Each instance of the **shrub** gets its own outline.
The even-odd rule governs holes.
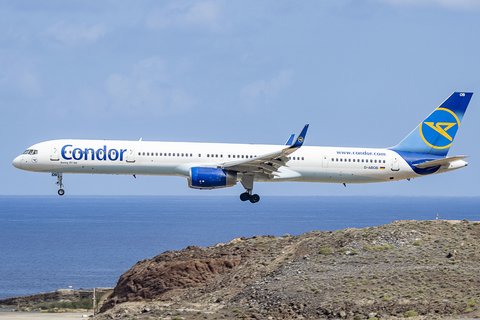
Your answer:
[[[418,315],[418,313],[416,311],[410,310],[406,312],[405,311],[404,317],[413,317]]]
[[[421,241],[419,241],[417,240],[413,242],[413,245],[416,246],[421,246]]]
[[[474,300],[471,300],[467,301],[467,307],[474,308],[472,307],[476,306],[476,302]]]
[[[321,248],[320,249],[318,253],[320,254],[327,255],[333,254],[332,253],[333,250],[331,248],[327,247],[323,247]]]
[[[377,251],[387,251],[393,249],[394,249],[394,245],[388,244],[386,244],[386,245],[374,247],[374,250]]]

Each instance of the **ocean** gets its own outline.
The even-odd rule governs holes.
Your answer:
[[[120,275],[140,260],[153,257],[167,250],[179,250],[191,245],[204,247],[231,240],[237,237],[259,235],[295,235],[314,230],[332,230],[377,226],[397,220],[433,220],[439,213],[440,219],[480,221],[480,198],[456,197],[265,197],[257,204],[243,203],[235,196],[67,196],[0,196],[0,299],[16,296],[48,292],[71,286],[75,288],[114,287]]]

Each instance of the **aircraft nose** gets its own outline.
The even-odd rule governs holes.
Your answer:
[[[12,162],[13,166],[19,169],[21,169],[22,163],[22,156],[17,156]]]

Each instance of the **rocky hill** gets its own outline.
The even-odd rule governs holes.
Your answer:
[[[179,319],[202,318],[209,319],[232,318],[282,319],[287,318],[353,318],[357,320],[375,317],[379,318],[415,315],[434,315],[438,316],[467,314],[470,318],[480,314],[478,307],[480,296],[480,226],[478,222],[437,220],[433,221],[397,221],[387,225],[358,229],[348,229],[331,232],[313,231],[297,236],[258,236],[234,239],[228,243],[205,248],[192,246],[180,251],[167,251],[153,258],[140,261],[121,276],[112,294],[102,307],[102,314],[96,319],[109,319],[122,317]]]

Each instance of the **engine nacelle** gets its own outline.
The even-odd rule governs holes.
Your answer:
[[[200,167],[192,167],[190,170],[190,176],[188,180],[188,184],[190,188],[201,189],[214,189],[218,188],[231,187],[235,185],[237,181],[237,171],[231,171],[218,168]]]

